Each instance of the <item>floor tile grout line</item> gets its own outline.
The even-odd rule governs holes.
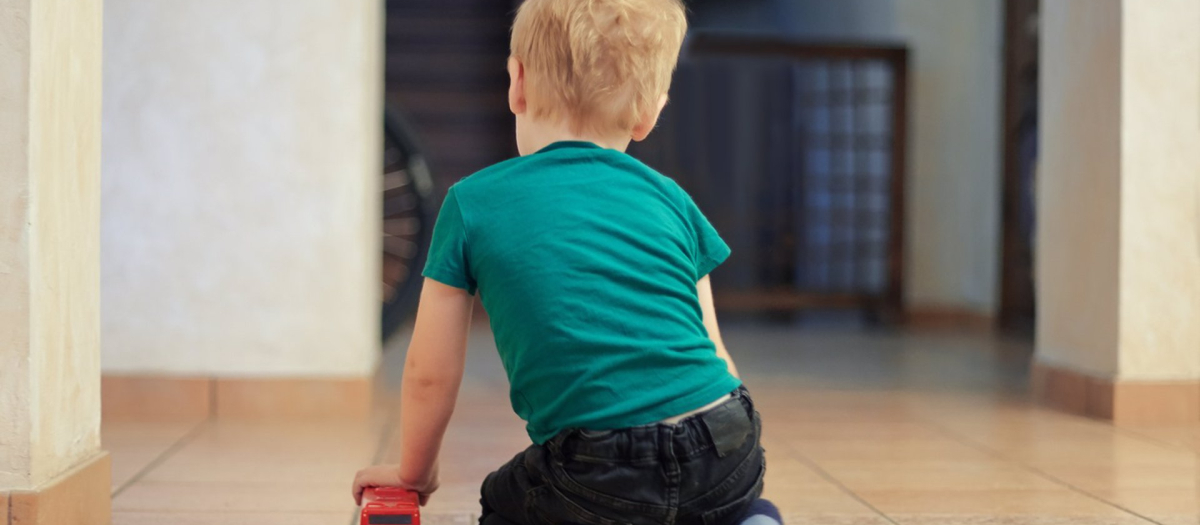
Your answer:
[[[1171,449],[1180,450],[1200,456],[1200,449],[1194,448],[1190,446],[1173,442],[1154,437],[1134,428],[1121,426],[1110,420],[1103,420],[1077,414],[1065,413],[1064,416],[1074,421],[1081,421],[1091,423],[1100,423],[1105,424],[1107,429],[1111,430],[1113,433],[1129,437],[1145,443],[1153,444]]]
[[[218,403],[219,399],[218,394],[218,389],[219,385],[216,377],[211,377],[209,380],[209,411],[209,418],[216,418],[218,414]]]
[[[385,420],[375,452],[371,459],[372,464],[376,464],[384,458],[394,430],[394,419],[390,414],[389,417]]]
[[[1105,499],[1049,473],[1026,462],[1012,458],[998,451],[992,449],[939,423],[929,420],[923,422],[954,440],[964,445],[1007,463],[1013,464],[1086,497],[1156,525],[1164,525],[1158,521],[1115,502]]]
[[[816,462],[801,452],[793,445],[789,443],[781,443],[782,446],[786,448],[791,452],[793,457],[805,464],[823,479],[837,487],[841,491],[870,510],[889,523],[896,525],[900,525],[899,523],[866,500],[824,469]]]
[[[1200,456],[1200,449],[1190,446],[1154,437],[1134,428],[1120,426],[1112,421],[1099,419],[1078,414],[1061,412],[1059,413],[1073,423],[1087,422],[1092,424],[1099,423],[1105,424],[1107,429],[1116,434],[1123,435],[1147,443],[1173,449],[1180,450]],[[1035,402],[1028,404],[1028,408],[1047,408]]]
[[[1173,449],[1177,449],[1200,456],[1200,449],[1194,448],[1190,446],[1172,442],[1167,440],[1163,440],[1143,433],[1135,429],[1122,427],[1114,424],[1112,426],[1115,432],[1119,434],[1128,436],[1141,441],[1158,445]]]
[[[114,510],[112,514],[133,515],[139,514],[146,515],[199,516],[226,517],[230,515],[241,516],[277,516],[281,514],[297,514],[309,516],[320,515],[320,517],[341,513],[341,511],[323,510],[282,510],[230,509],[211,508],[207,509],[171,509],[139,508],[137,509],[128,509]]]
[[[204,428],[206,428],[212,420],[210,416],[202,420],[165,450],[140,469],[116,490],[111,494],[110,499],[114,500],[123,492],[135,483],[139,481],[152,470],[156,468],[181,449],[197,437]]]
[[[382,428],[380,432],[380,437],[371,460],[372,465],[378,464],[384,457],[391,440],[395,423],[395,418],[392,410],[388,409],[388,415],[385,420]],[[357,507],[352,513],[350,521],[350,525],[356,525],[359,523],[360,515]]]

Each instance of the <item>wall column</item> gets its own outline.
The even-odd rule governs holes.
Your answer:
[[[99,246],[101,59],[101,2],[97,0],[0,0],[0,518],[11,524],[104,524],[110,522],[110,470],[108,456],[100,450]]]
[[[1200,422],[1200,4],[1190,0],[1100,0],[1089,2],[1050,0],[1043,3],[1042,88],[1042,161],[1039,174],[1037,260],[1038,328],[1035,388],[1048,403],[1074,412],[1131,423]]]

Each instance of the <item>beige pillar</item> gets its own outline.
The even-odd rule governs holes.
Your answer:
[[[382,135],[382,3],[375,0],[222,0],[179,2],[111,0],[105,1],[102,269],[104,417],[287,416],[366,415],[371,378],[379,356],[379,311]]]
[[[1038,192],[1039,227],[1037,245],[1038,329],[1035,387],[1050,403],[1076,412],[1128,422],[1200,422],[1200,4],[1192,0],[1050,0],[1043,3],[1041,164]]]
[[[0,0],[0,505],[7,524],[101,524],[109,522],[109,466],[107,456],[100,450],[99,261],[100,86],[101,70],[101,2],[97,0]]]

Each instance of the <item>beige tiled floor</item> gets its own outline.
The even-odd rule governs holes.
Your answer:
[[[1123,428],[1036,408],[1023,397],[1029,348],[1024,344],[979,336],[817,332],[736,325],[727,336],[763,416],[769,463],[766,494],[784,511],[788,523],[822,525],[1118,524],[1200,525],[1200,428]],[[189,421],[174,423],[104,422],[103,444],[113,455],[115,524],[121,525],[161,524],[349,524],[354,511],[347,489],[353,471],[375,459],[395,460],[394,406],[383,402],[371,421],[357,423]],[[509,411],[503,378],[487,333],[482,329],[472,344],[466,384],[444,445],[443,487],[425,510],[426,523],[472,523],[477,512],[477,487],[483,476],[528,443],[520,421]],[[384,366],[393,387],[403,353],[400,347],[388,355]]]

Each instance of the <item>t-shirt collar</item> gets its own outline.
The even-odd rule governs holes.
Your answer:
[[[585,141],[557,141],[546,146],[536,152],[537,153],[541,153],[559,149],[575,148],[588,149],[603,149],[602,147],[594,143]]]

